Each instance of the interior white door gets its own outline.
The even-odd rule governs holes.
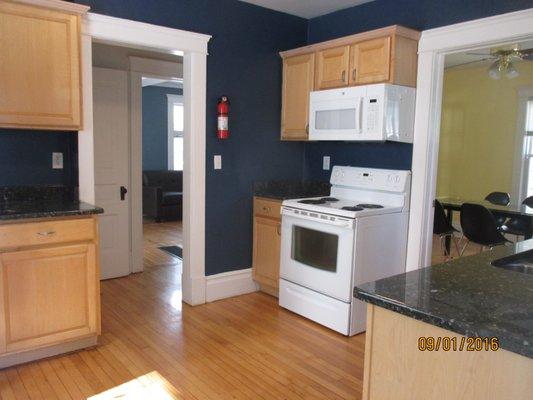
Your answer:
[[[130,229],[130,207],[129,194],[125,192],[129,185],[129,167],[130,163],[129,142],[129,119],[128,72],[96,67],[93,70],[93,104],[95,164],[95,198],[98,205],[104,208],[105,212],[99,219],[100,235],[100,251],[101,279],[108,279],[127,275],[131,273]]]

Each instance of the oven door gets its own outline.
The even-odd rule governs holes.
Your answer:
[[[346,302],[350,302],[352,295],[352,267],[354,248],[354,220],[292,209],[284,208],[282,212],[281,259],[280,278]]]

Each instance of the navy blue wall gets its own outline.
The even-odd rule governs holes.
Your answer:
[[[77,133],[69,132],[40,131],[5,129],[0,129],[0,186],[33,185],[49,184],[58,185],[78,185],[77,158]],[[52,169],[52,152],[63,152],[64,169]]]
[[[258,7],[234,0],[158,0],[148,2],[144,0],[82,0],[78,2],[90,5],[93,12],[213,35],[210,42],[207,70],[207,136],[206,189],[206,269],[207,275],[250,267],[252,260],[252,181],[279,178],[301,178],[303,161],[303,146],[299,143],[288,143],[279,141],[281,82],[281,63],[277,52],[306,44],[307,20]],[[216,140],[216,105],[218,97],[224,94],[228,96],[231,102],[230,128],[231,138],[225,141]],[[222,155],[222,170],[213,171],[213,157],[216,153]]]
[[[143,170],[166,170],[168,167],[168,109],[167,94],[171,94],[182,95],[182,89],[169,88],[154,86],[148,86],[142,88],[142,146]]]
[[[419,30],[423,30],[523,9],[533,7],[533,0],[403,0],[377,0],[372,2],[311,19],[308,25],[308,40],[309,44],[396,24],[402,25]],[[325,144],[310,143],[305,145],[304,165],[304,177],[309,178],[329,178],[329,171],[322,171],[322,157],[328,154],[331,158],[331,165],[346,165],[406,169],[411,169],[412,146],[396,143],[373,144],[369,143],[361,144],[353,143],[332,142]]]

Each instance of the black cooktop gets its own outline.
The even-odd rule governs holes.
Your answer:
[[[335,202],[339,201],[339,200],[333,197],[323,197],[325,198],[315,199],[306,199],[298,201],[298,203],[307,204],[319,205],[320,204],[325,204],[329,202]]]

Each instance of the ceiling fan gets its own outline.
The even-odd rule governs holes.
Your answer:
[[[477,60],[456,65],[456,66],[469,64],[491,60],[495,60],[487,70],[489,77],[496,80],[501,78],[502,74],[504,75],[509,79],[516,78],[519,74],[514,64],[516,61],[533,61],[533,48],[527,49],[520,49],[519,45],[514,45],[512,49],[491,49],[490,54],[482,53],[467,53],[465,54],[476,56],[483,56],[484,58]]]

